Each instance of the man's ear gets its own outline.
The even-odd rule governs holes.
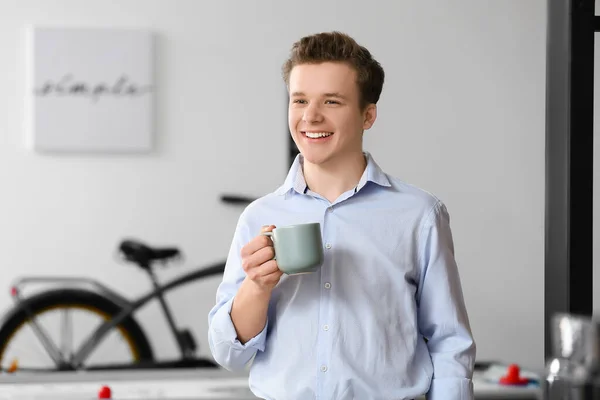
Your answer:
[[[375,122],[375,121],[377,117],[377,108],[376,104],[368,104],[363,114],[363,129],[367,130],[371,128]]]

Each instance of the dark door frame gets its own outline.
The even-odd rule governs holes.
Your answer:
[[[546,158],[545,241],[545,298],[545,358],[551,357],[550,322],[553,315],[560,312],[590,316],[593,311],[593,244],[592,238],[593,224],[593,165],[594,37],[598,27],[594,0],[547,0],[547,31]]]

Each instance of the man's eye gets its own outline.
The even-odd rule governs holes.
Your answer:
[[[307,102],[304,100],[297,99],[293,101],[295,103],[300,104],[304,104]]]
[[[329,104],[341,104],[337,101],[333,100],[327,100],[326,103]]]

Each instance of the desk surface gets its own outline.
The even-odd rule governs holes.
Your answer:
[[[99,388],[103,385],[111,386],[114,400],[163,399],[197,400],[204,399],[216,399],[245,400],[256,399],[249,390],[247,384],[247,375],[234,374],[224,370],[197,370],[144,371],[77,373],[68,373],[37,375],[34,382],[31,377],[5,375],[0,378],[0,400],[96,400]],[[493,366],[484,371],[476,371],[474,378],[475,395],[477,400],[491,399],[538,400],[542,398],[539,385],[533,385],[514,387],[501,385],[496,382],[505,370],[504,366]]]

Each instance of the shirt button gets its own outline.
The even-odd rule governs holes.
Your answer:
[[[328,213],[329,212],[333,212],[333,206],[331,206],[327,208]]]
[[[329,330],[329,326],[328,325],[324,325],[323,328],[326,332],[327,331]]]
[[[326,289],[330,289],[331,285],[329,282],[326,282],[324,285],[324,286]]]
[[[332,245],[329,243],[327,243],[326,246],[327,249],[331,249]]]
[[[321,369],[322,372],[326,372],[327,370],[327,366],[323,365],[322,365],[320,369]]]

